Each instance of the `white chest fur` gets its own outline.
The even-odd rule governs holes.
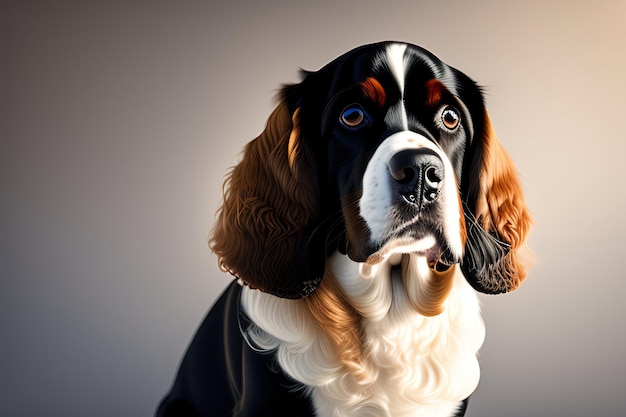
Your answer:
[[[362,336],[361,368],[358,379],[338,361],[332,348],[320,335],[319,327],[301,300],[287,300],[245,288],[242,297],[243,309],[257,327],[249,330],[251,341],[263,349],[276,349],[276,357],[283,370],[294,379],[302,383],[312,396],[319,416],[398,417],[408,416],[441,417],[454,415],[459,403],[475,390],[479,379],[479,368],[476,354],[484,339],[485,331],[476,294],[466,282],[458,267],[452,278],[452,286],[441,313],[430,318],[417,313],[411,302],[411,292],[404,289],[408,285],[417,285],[427,277],[414,277],[415,284],[409,283],[388,265],[378,265],[373,271],[351,261],[347,257],[336,254],[328,262],[345,293],[361,316]],[[420,274],[420,267],[413,273]]]

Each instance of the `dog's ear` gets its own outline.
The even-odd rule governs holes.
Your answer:
[[[313,236],[319,215],[319,187],[313,153],[309,145],[301,139],[299,124],[299,108],[290,109],[285,89],[283,98],[268,119],[265,130],[245,147],[241,162],[232,169],[224,184],[223,199],[210,240],[210,247],[218,257],[220,267],[242,280],[251,287],[284,298],[300,298],[309,294],[318,287],[324,268],[325,251],[317,247],[316,240]]]
[[[473,143],[467,156],[469,163],[465,168],[462,193],[468,198],[465,202],[465,218],[467,238],[464,256],[461,267],[469,283],[477,290],[484,293],[494,294],[512,291],[518,287],[526,276],[526,268],[529,263],[528,252],[525,242],[532,221],[524,200],[522,188],[512,160],[500,143],[494,131],[488,113],[484,111]]]

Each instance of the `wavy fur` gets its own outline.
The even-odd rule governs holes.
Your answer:
[[[524,200],[523,191],[511,158],[501,145],[493,128],[489,116],[485,110],[484,115],[484,132],[481,138],[480,151],[475,153],[472,171],[478,173],[477,187],[478,191],[474,211],[466,210],[465,215],[468,234],[468,241],[463,268],[470,283],[479,291],[494,294],[515,290],[526,277],[526,271],[532,262],[530,253],[525,244],[532,220]]]
[[[284,298],[299,298],[310,293],[317,287],[321,273],[318,260],[325,253],[310,245],[310,230],[316,224],[319,208],[319,193],[316,171],[306,146],[301,145],[297,126],[298,120],[292,113],[285,102],[281,101],[268,119],[266,127],[260,136],[246,145],[241,163],[234,167],[224,183],[223,200],[209,243],[210,247],[218,257],[220,268],[239,278],[252,287]]]
[[[421,301],[406,291],[398,272],[387,260],[368,271],[370,275],[363,275],[361,267],[343,255],[335,254],[329,261],[323,283],[313,296],[316,300],[284,300],[255,291],[244,291],[242,302],[246,312],[257,327],[248,334],[257,346],[276,351],[276,358],[282,370],[306,386],[313,396],[319,415],[354,416],[428,416],[451,415],[458,406],[476,387],[480,375],[476,354],[484,339],[484,325],[480,316],[477,297],[457,268],[451,268],[449,277],[452,282],[441,313],[432,317],[423,316],[415,308]],[[418,294],[422,290],[420,282],[429,281],[430,267],[413,269],[414,274],[406,279]],[[377,286],[379,297],[371,298],[372,286]],[[329,308],[320,318],[319,307]],[[324,301],[327,296],[333,301]]]

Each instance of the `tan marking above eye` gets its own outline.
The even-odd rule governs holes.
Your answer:
[[[379,81],[372,77],[370,77],[360,84],[365,97],[371,100],[379,106],[382,107],[385,105],[386,99],[386,94],[385,90],[382,86]]]

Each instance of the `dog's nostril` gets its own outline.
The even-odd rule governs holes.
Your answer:
[[[425,171],[425,175],[426,185],[428,186],[437,187],[442,180],[442,176],[440,172],[438,172],[438,170],[436,166],[428,166]]]

